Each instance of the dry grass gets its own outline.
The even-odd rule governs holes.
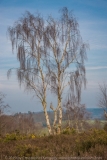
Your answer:
[[[107,157],[107,132],[103,130],[98,130],[94,129],[83,133],[76,133],[76,131],[72,130],[65,130],[61,135],[53,136],[43,136],[41,137],[33,135],[29,136],[25,136],[12,134],[1,138],[0,141],[0,155],[12,156],[16,156],[23,157],[23,156],[30,157],[34,157],[32,156],[39,157],[43,156],[47,157],[51,157],[55,156],[56,157],[60,157],[65,156],[63,157],[70,156],[88,156]]]

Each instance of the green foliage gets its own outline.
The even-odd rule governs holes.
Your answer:
[[[67,128],[63,130],[62,133],[63,134],[67,134],[68,135],[72,134],[76,134],[76,130],[74,128],[70,129],[71,128]]]
[[[10,134],[6,134],[3,139],[5,141],[3,142],[14,141],[22,140],[29,139],[34,139],[38,137],[37,135],[33,134],[26,135],[24,134],[19,134],[19,132],[14,132]],[[2,140],[1,137],[0,140]]]
[[[17,140],[17,135],[14,133],[10,134],[6,134],[5,139],[3,140],[8,141]]]
[[[21,156],[30,157],[38,157],[45,156],[43,157],[56,156],[62,156],[66,157],[71,156],[94,156],[98,157],[98,156],[102,157],[106,157],[107,156],[106,152],[107,148],[107,132],[104,130],[91,129],[91,130],[80,133],[75,133],[77,132],[73,129],[67,128],[66,129],[62,131],[62,134],[54,136],[55,135],[48,136],[44,136],[44,135],[40,137],[35,135],[23,135],[14,133],[10,134],[8,134],[4,137],[1,137],[0,142],[0,154],[2,153],[3,155],[12,156],[16,156],[23,157]]]

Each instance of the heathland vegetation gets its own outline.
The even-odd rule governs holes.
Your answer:
[[[68,110],[64,110],[63,114],[62,129],[60,134],[56,135],[49,135],[48,130],[46,127],[45,117],[43,113],[43,112],[34,113],[30,112],[24,114],[20,113],[18,113],[14,115],[6,115],[5,113],[5,109],[8,109],[9,106],[4,104],[2,97],[3,99],[4,97],[2,93],[1,94],[2,96],[0,100],[2,99],[2,104],[0,107],[1,111],[0,120],[0,151],[1,159],[13,159],[14,157],[18,158],[19,156],[20,158],[27,157],[36,157],[34,158],[41,157],[71,157],[69,156],[76,157],[87,157],[86,159],[89,157],[99,157],[106,160],[107,154],[107,125],[106,120],[102,119],[94,119],[89,117],[91,117],[90,113],[86,110],[82,108],[84,115],[82,119],[81,118],[75,119],[75,115],[76,111],[74,112],[70,112],[69,110],[69,117],[68,114]],[[52,122],[54,116],[52,112],[48,114],[51,116],[49,117]],[[83,121],[82,126],[81,125],[81,120]],[[76,117],[80,117],[78,116],[81,112]]]

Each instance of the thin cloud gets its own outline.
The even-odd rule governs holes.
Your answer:
[[[95,67],[86,67],[86,70],[98,70],[103,69],[107,69],[107,66],[97,66]]]

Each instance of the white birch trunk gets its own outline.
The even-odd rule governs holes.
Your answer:
[[[46,104],[47,103],[43,102],[44,111],[46,122],[49,134],[51,135],[52,133],[52,131],[50,123],[48,114],[46,108]]]

